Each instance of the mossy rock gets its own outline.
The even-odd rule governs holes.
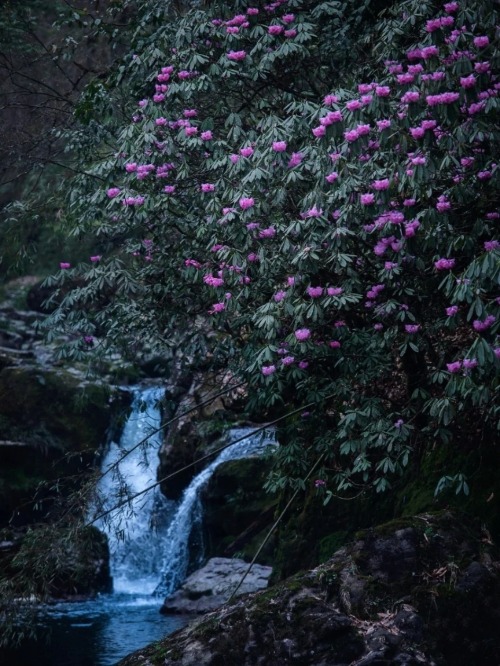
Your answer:
[[[41,600],[93,596],[101,592],[112,592],[112,582],[109,566],[109,551],[106,536],[94,527],[76,528],[64,528],[49,524],[16,531],[5,529],[0,531],[0,538],[3,547],[0,551],[0,579],[14,580],[14,585],[19,585],[21,591],[28,589]],[[28,580],[23,589],[23,579]]]
[[[450,507],[480,518],[487,527],[492,540],[500,542],[500,464],[495,440],[486,443],[466,442],[435,445],[424,451],[413,467],[407,469],[403,476],[392,480],[393,488],[383,494],[368,490],[354,500],[334,498],[324,507],[322,489],[317,490],[312,482],[301,501],[297,500],[290,508],[278,529],[276,554],[273,581],[281,580],[300,570],[312,567],[322,562],[360,530],[395,519],[404,518],[426,511],[435,511]],[[455,488],[451,487],[436,495],[435,490],[442,476],[453,476],[460,473],[464,474],[469,483],[469,494],[457,493]],[[280,507],[284,507],[290,496],[284,494],[280,499]]]
[[[397,520],[359,533],[355,541],[343,547],[327,562],[311,571],[299,574],[264,591],[226,605],[177,633],[122,660],[118,666],[138,666],[147,663],[151,666],[253,666],[286,666],[294,664],[305,666],[338,666],[349,663],[366,664],[440,664],[448,666],[496,666],[500,661],[500,564],[497,551],[484,542],[484,534],[479,523],[451,510]]]
[[[208,557],[222,556],[227,557],[237,556],[249,560],[255,555],[273,522],[277,499],[263,491],[263,486],[269,472],[271,464],[266,458],[254,457],[229,461],[217,466],[203,493],[205,538]],[[272,564],[273,547],[272,541],[260,554],[258,560],[259,564]]]
[[[75,489],[82,479],[81,475],[95,468],[102,447],[116,421],[116,416],[126,411],[127,397],[118,392],[111,403],[109,389],[103,385],[87,383],[83,384],[68,372],[43,370],[29,367],[7,367],[0,371],[0,524],[6,524],[18,507],[24,508],[15,514],[19,525],[42,517],[47,507],[42,505],[47,499]],[[47,489],[37,494],[39,503],[36,510],[31,503],[40,485],[46,483]],[[47,490],[54,480],[59,486],[55,493]]]

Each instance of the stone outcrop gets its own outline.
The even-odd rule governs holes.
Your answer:
[[[244,579],[236,594],[238,596],[267,588],[272,567],[255,564],[247,575],[249,564],[242,559],[211,558],[204,567],[190,575],[179,590],[165,600],[161,610],[163,614],[178,613],[205,613],[219,607],[227,601],[245,575]]]
[[[263,491],[263,487],[272,465],[272,461],[263,457],[253,457],[244,459],[227,461],[217,467],[202,492],[205,551],[208,557],[220,556],[252,559],[273,524],[278,501],[277,497]],[[274,540],[271,538],[259,555],[258,563],[270,565],[273,561]]]
[[[328,562],[306,573],[299,574],[265,591],[244,597],[209,614],[181,631],[122,660],[118,666],[285,666],[361,666],[402,665],[497,666],[500,660],[500,562],[486,532],[471,520],[449,511],[395,521],[360,533],[353,543],[340,549]]]
[[[178,418],[169,428],[164,442],[159,452],[160,462],[158,475],[160,479],[172,473],[177,473],[174,477],[161,484],[162,493],[170,499],[179,499],[183,491],[187,487],[194,476],[204,467],[204,463],[181,471],[187,465],[191,464],[208,452],[211,444],[221,436],[230,421],[238,414],[242,395],[242,386],[230,391],[231,386],[236,386],[239,382],[229,371],[209,372],[200,370],[191,374],[173,374],[171,381],[176,390],[166,398],[173,406],[171,415]],[[228,393],[213,398],[226,389]]]

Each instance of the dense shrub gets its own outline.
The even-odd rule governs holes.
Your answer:
[[[145,344],[190,363],[204,361],[228,364],[249,382],[249,409],[288,411],[307,404],[302,414],[284,422],[278,468],[269,486],[301,485],[310,465],[317,464],[317,488],[388,488],[390,473],[402,471],[413,453],[442,441],[489,438],[498,424],[499,316],[498,168],[494,160],[498,146],[497,10],[494,1],[449,2],[443,6],[425,0],[388,3],[366,2],[353,9],[351,2],[278,1],[268,5],[235,3],[235,13],[219,3],[178,15],[153,30],[138,31],[132,55],[115,75],[114,84],[88,90],[83,102],[97,146],[84,171],[106,180],[101,188],[85,175],[74,180],[70,204],[78,221],[74,234],[95,236],[102,249],[86,263],[73,267],[65,256],[52,284],[71,289],[50,322],[79,332],[74,346],[80,355],[123,340],[131,351]],[[159,12],[155,3],[143,2],[144,27],[149,12]],[[456,477],[460,490],[468,490],[463,477]],[[98,344],[93,337],[96,330],[105,331]],[[122,120],[119,108],[128,109],[129,117]]]

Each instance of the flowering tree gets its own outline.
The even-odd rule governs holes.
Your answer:
[[[125,338],[129,350],[142,343],[193,364],[210,360],[230,366],[249,383],[249,409],[290,411],[307,404],[302,414],[284,422],[277,471],[269,487],[301,486],[311,464],[318,463],[317,476],[343,490],[371,485],[380,491],[388,487],[390,474],[401,472],[412,456],[437,442],[469,437],[479,419],[483,438],[498,424],[499,330],[498,168],[494,160],[498,145],[497,10],[493,1],[450,2],[438,7],[433,2],[409,0],[378,5],[367,1],[354,10],[347,3],[279,0],[268,5],[236,3],[235,14],[219,3],[179,15],[137,41],[134,55],[115,74],[119,93],[100,90],[84,97],[97,147],[85,171],[106,180],[97,190],[92,179],[82,175],[72,183],[71,203],[80,218],[74,234],[94,234],[103,248],[88,264],[72,268],[65,257],[52,283],[64,288],[65,298],[49,323],[80,331],[75,347],[81,354],[93,349],[96,330],[103,345]],[[117,114],[117,93],[128,118]],[[125,102],[125,91],[138,98]]]

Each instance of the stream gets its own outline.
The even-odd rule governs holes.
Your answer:
[[[159,614],[165,596],[179,587],[194,565],[201,565],[203,561],[202,512],[200,492],[218,465],[225,461],[261,454],[267,446],[276,444],[272,435],[253,435],[250,428],[229,430],[227,442],[241,440],[221,451],[207,467],[194,477],[179,502],[165,499],[158,488],[139,494],[155,483],[161,435],[154,432],[161,424],[160,401],[165,390],[158,388],[134,389],[132,408],[119,442],[110,442],[101,465],[102,477],[98,485],[96,503],[90,510],[91,517],[110,510],[123,496],[131,498],[123,511],[110,511],[107,517],[96,522],[96,526],[107,534],[110,550],[110,564],[114,593],[98,595],[95,599],[76,602],[63,602],[42,607],[37,625],[39,641],[26,640],[16,649],[0,650],[0,664],[7,666],[113,666],[124,656],[185,626],[190,619],[185,616]],[[135,447],[147,437],[147,445]],[[198,552],[192,552],[194,543]]]

